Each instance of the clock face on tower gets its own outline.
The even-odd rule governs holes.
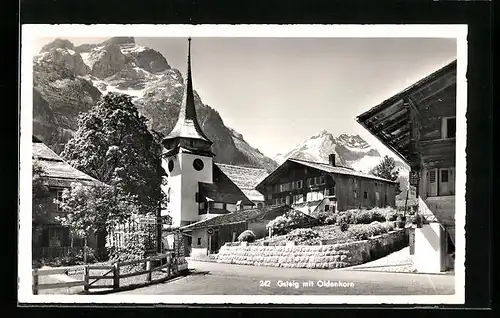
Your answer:
[[[193,162],[193,166],[195,170],[200,171],[204,168],[204,164],[202,160],[197,158]]]

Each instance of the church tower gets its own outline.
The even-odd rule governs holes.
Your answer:
[[[163,150],[162,166],[168,175],[168,185],[163,189],[169,196],[168,211],[162,211],[162,215],[169,214],[172,218],[172,226],[183,226],[199,220],[197,196],[199,182],[213,184],[213,162],[212,143],[202,130],[197,120],[194,98],[191,70],[191,58],[190,54],[191,38],[188,38],[188,53],[187,70],[184,93],[180,110],[178,120],[172,131],[162,140]]]

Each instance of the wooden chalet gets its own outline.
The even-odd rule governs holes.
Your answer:
[[[54,217],[61,216],[63,212],[57,202],[62,200],[62,194],[64,190],[70,188],[73,182],[91,186],[104,184],[99,181],[80,171],[70,165],[37,138],[33,136],[32,141],[32,156],[33,162],[41,167],[43,171],[42,175],[43,185],[47,187],[48,192],[46,196],[40,199],[33,198],[34,203],[43,207],[44,217],[34,220],[33,229],[33,258],[49,258],[62,256],[73,247],[79,247],[83,246],[83,241],[77,238],[71,237],[69,228],[62,226]],[[91,247],[97,246],[97,238],[91,238],[88,243]]]
[[[397,183],[393,181],[381,178],[374,175],[358,171],[351,168],[335,165],[335,154],[330,154],[328,164],[307,161],[299,159],[288,159],[255,187],[266,197],[266,204],[287,204],[305,213],[311,213],[327,197],[331,198],[337,210],[342,211],[350,209],[395,206],[395,195]]]
[[[442,237],[442,242],[436,243],[443,248],[438,266],[442,270],[453,265],[447,259],[447,255],[452,255],[454,251],[455,223],[454,219],[455,211],[455,149],[456,127],[456,60],[357,117],[358,122],[409,165],[411,169],[409,182],[414,191],[419,203],[417,212],[429,220],[437,219],[442,227],[437,237]],[[418,251],[418,240],[416,246]]]

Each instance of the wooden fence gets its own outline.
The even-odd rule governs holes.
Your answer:
[[[32,273],[33,275],[33,282],[32,289],[34,295],[37,295],[39,290],[46,289],[54,289],[70,287],[83,286],[84,292],[94,288],[103,288],[116,289],[120,288],[120,279],[146,274],[146,282],[152,282],[152,272],[167,269],[167,277],[171,276],[177,269],[173,268],[172,253],[166,253],[139,260],[123,262],[117,262],[111,265],[83,265],[83,276],[82,280],[68,282],[44,284],[39,284],[39,276],[59,274],[66,274],[75,268],[39,269],[34,269]],[[120,274],[120,268],[124,266],[135,265],[138,264],[145,264],[146,269],[130,273]],[[106,285],[93,285],[100,280],[111,280],[112,282]],[[106,273],[98,275],[91,275],[91,272],[96,270],[107,270]],[[152,267],[154,261],[160,261],[160,266]],[[165,265],[162,263],[166,259]]]

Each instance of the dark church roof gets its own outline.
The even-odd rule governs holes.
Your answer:
[[[248,222],[249,221],[261,219],[273,219],[278,216],[283,214],[291,210],[290,206],[282,204],[284,205],[272,205],[256,208],[245,209],[226,214],[221,215],[208,219],[203,220],[186,226],[181,229],[190,231],[196,229],[231,224]]]
[[[224,164],[217,163],[217,165],[242,191],[250,200],[260,201],[264,201],[263,195],[258,191],[255,188],[263,179],[270,174],[264,169],[260,168],[254,168],[246,167]]]
[[[191,40],[189,37],[188,52],[188,67],[183,97],[178,119],[178,120],[172,131],[163,140],[169,140],[177,138],[184,138],[199,139],[211,144],[213,143],[209,139],[203,132],[197,120],[192,80],[191,71],[191,63],[190,52]]]
[[[204,202],[212,200],[212,201],[222,203],[230,203],[235,204],[239,201],[244,205],[253,205],[253,204],[237,185],[227,176],[224,173],[216,164],[213,164],[213,183],[209,183],[199,182],[199,193],[200,201]]]
[[[32,150],[32,158],[40,165],[43,170],[43,175],[46,185],[50,187],[70,187],[72,182],[79,182],[86,185],[90,185],[103,184],[95,178],[93,178],[68,164],[63,159],[35,137],[33,137]]]

